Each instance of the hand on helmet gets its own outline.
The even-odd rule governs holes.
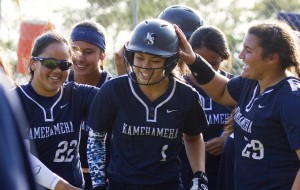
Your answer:
[[[196,59],[196,56],[192,48],[183,32],[177,25],[174,25],[175,29],[176,32],[180,40],[180,47],[179,56],[185,63],[189,65],[194,63]]]

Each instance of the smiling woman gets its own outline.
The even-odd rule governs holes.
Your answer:
[[[285,23],[274,20],[261,22],[253,25],[248,29],[243,42],[243,48],[239,55],[245,66],[240,76],[228,79],[218,73],[203,59],[199,55],[195,55],[192,48],[181,33],[180,28],[176,28],[181,40],[182,48],[181,58],[185,60],[191,70],[193,75],[204,90],[215,101],[226,106],[236,106],[236,110],[234,116],[234,130],[235,164],[240,167],[235,167],[235,189],[300,189],[300,172],[299,168],[300,162],[300,145],[299,141],[300,127],[299,117],[294,117],[300,114],[300,101],[299,97],[300,93],[300,63],[299,48],[297,44],[297,38],[294,31]]]
[[[183,137],[188,156],[195,175],[192,184],[194,189],[206,189],[207,181],[205,175],[204,156],[205,158],[204,144],[201,132],[205,130],[207,126],[206,118],[200,103],[200,98],[197,92],[174,76],[172,71],[178,62],[179,41],[173,26],[166,21],[159,19],[149,19],[141,22],[133,29],[131,40],[125,46],[125,59],[128,65],[132,67],[132,72],[109,81],[102,86],[94,99],[87,124],[90,126],[87,150],[88,161],[94,187],[98,186],[103,188],[105,185],[107,172],[109,190],[118,190],[147,189],[164,190],[168,189],[179,190],[183,188],[180,178],[180,160],[178,154],[182,144]],[[110,150],[105,150],[105,141],[106,133],[112,130],[113,137]],[[107,170],[105,170],[106,151],[112,150]]]
[[[38,37],[33,45],[31,55],[32,57],[29,64],[31,76],[32,77],[28,84],[17,86],[16,89],[21,100],[23,108],[29,123],[28,132],[29,139],[31,146],[35,146],[37,150],[36,156],[51,170],[73,185],[80,188],[84,188],[84,182],[80,165],[79,153],[80,127],[81,122],[88,113],[89,107],[94,97],[98,90],[96,87],[81,85],[71,82],[66,84],[65,81],[68,75],[73,54],[71,46],[64,36],[58,33],[48,32]]]

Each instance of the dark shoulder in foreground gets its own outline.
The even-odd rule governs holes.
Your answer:
[[[0,182],[1,189],[14,189],[33,190],[37,189],[32,172],[30,162],[26,155],[28,154],[24,144],[23,138],[24,130],[27,122],[23,114],[22,114],[18,98],[14,91],[10,91],[8,95],[8,90],[5,83],[9,83],[7,82],[0,72],[0,110],[2,110],[0,113],[0,150],[2,153],[0,157],[1,158],[0,167],[1,168],[0,173],[1,177]]]

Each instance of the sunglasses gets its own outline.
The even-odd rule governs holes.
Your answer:
[[[61,71],[65,71],[69,69],[72,65],[72,62],[71,62],[64,60],[59,60],[52,58],[46,58],[36,57],[32,57],[32,60],[39,61],[41,62],[41,65],[47,68],[52,70],[58,67],[59,67]]]

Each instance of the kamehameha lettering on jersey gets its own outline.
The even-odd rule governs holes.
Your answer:
[[[128,135],[135,136],[133,135],[142,136],[155,136],[165,138],[173,139],[177,138],[178,134],[178,129],[162,128],[151,127],[143,126],[132,126],[125,123],[123,125],[123,129],[122,133]]]
[[[86,122],[87,121],[83,120],[80,125],[80,128],[83,130],[88,132],[89,131],[89,127]]]
[[[51,136],[63,134],[69,133],[73,133],[74,131],[73,125],[71,121],[69,122],[64,122],[58,123],[55,125],[50,126],[46,126],[30,128],[28,130],[30,140],[31,139],[38,139],[47,138]]]
[[[208,120],[209,125],[214,124],[225,124],[225,121],[229,118],[230,114],[231,113],[222,113],[220,114],[206,114],[207,122]]]
[[[238,106],[234,115],[234,119],[244,131],[251,133],[251,130],[253,122],[250,120],[244,117],[240,111],[240,109]]]

